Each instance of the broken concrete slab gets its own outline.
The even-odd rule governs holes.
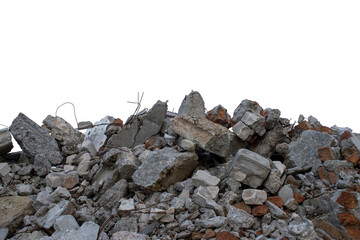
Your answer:
[[[318,149],[319,148],[327,146],[333,146],[335,138],[327,133],[310,130],[302,132],[299,138],[289,144],[289,150],[284,163],[288,168],[295,168],[304,169],[311,168],[315,161],[319,160]]]
[[[230,155],[235,155],[238,149],[246,146],[235,134],[231,132],[226,128],[218,124],[216,124],[206,119],[198,118],[194,118],[187,115],[183,115],[177,117],[172,120],[172,130],[181,136],[195,143],[200,147],[207,151],[211,152],[218,155],[222,157],[226,157]]]
[[[179,116],[182,115],[188,115],[194,117],[204,118],[206,117],[205,112],[205,105],[202,97],[199,92],[193,90],[190,94],[186,95],[182,102],[178,111]]]
[[[135,140],[135,138],[138,132],[140,127],[140,123],[138,119],[134,118],[132,122],[127,124],[123,126],[120,132],[111,136],[108,140],[106,144],[106,148],[129,147],[127,148],[129,148],[133,147]]]
[[[267,177],[271,169],[269,160],[256,153],[246,149],[240,149],[235,156],[231,162],[229,166],[229,176],[238,175],[240,174],[244,175],[244,180],[241,182],[253,188],[259,187]]]
[[[60,152],[59,147],[54,137],[53,137],[46,131],[25,115],[23,113],[19,113],[19,114],[13,121],[10,127],[10,131],[13,136],[23,151],[33,159],[34,159],[36,155],[41,154],[50,155],[56,152]]]
[[[5,128],[7,129],[0,129],[0,156],[3,156],[9,152],[10,152],[13,147],[11,134],[10,133],[9,129]]]
[[[23,220],[23,219],[26,215],[30,215],[34,213],[34,211],[31,198],[30,198],[26,196],[10,196],[6,197],[0,197],[0,228],[4,228],[5,227],[9,229],[9,232],[13,232],[22,224]]]
[[[165,148],[155,150],[156,153],[146,160],[144,162],[135,172],[132,177],[135,183],[136,184],[143,187],[152,189],[154,191],[160,191],[165,189],[172,184],[183,180],[191,174],[195,168],[197,164],[198,156],[193,152],[185,152],[181,153],[171,148]]]

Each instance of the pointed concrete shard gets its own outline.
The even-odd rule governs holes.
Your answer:
[[[235,155],[238,149],[246,147],[245,146],[244,142],[239,139],[235,134],[231,132],[226,128],[218,124],[212,122],[204,118],[197,118],[186,115],[182,115],[177,117],[172,120],[172,130],[176,133],[185,138],[192,141],[205,150],[220,156],[222,157],[226,157],[230,155]]]
[[[87,130],[85,134],[85,139],[83,140],[91,140],[93,143],[97,152],[98,152],[100,148],[104,145],[107,138],[107,136],[105,135],[108,125],[114,122],[114,118],[110,116],[107,116],[94,124],[96,125],[92,128]]]
[[[193,117],[206,118],[205,111],[205,105],[202,97],[199,92],[195,91],[192,91],[188,96],[187,94],[182,102],[178,112],[179,115],[188,115]]]
[[[3,156],[9,152],[10,152],[13,147],[11,134],[10,133],[8,129],[0,129],[0,156]]]
[[[197,165],[198,156],[193,152],[178,152],[174,149],[170,148],[163,148],[165,149],[156,150],[144,162],[135,172],[132,177],[134,183],[138,185],[143,187],[148,188],[154,191],[160,191],[164,190],[171,185],[177,182],[181,181],[190,176]]]
[[[37,154],[43,154],[47,155],[47,154],[51,155],[55,152],[59,152],[59,147],[54,137],[51,136],[48,132],[22,113],[19,114],[13,121],[10,127],[10,131],[15,139],[18,143],[23,151],[33,159],[34,159]]]

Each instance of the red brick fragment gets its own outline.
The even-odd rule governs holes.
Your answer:
[[[254,233],[257,235],[262,235],[263,233],[261,229],[258,230]]]
[[[324,147],[318,148],[318,152],[320,160],[323,161],[329,160],[333,160],[335,159],[332,150],[331,152],[331,148],[328,146]]]
[[[353,154],[349,156],[346,160],[352,162],[354,165],[358,163],[359,159],[360,159],[357,153],[353,153]]]
[[[343,140],[347,139],[351,137],[351,133],[348,131],[344,131],[342,135],[341,134],[339,142],[341,142]]]
[[[354,146],[352,146],[348,148],[342,152],[342,156],[346,159],[347,159],[354,154],[357,154],[359,156],[360,154]]]
[[[300,194],[295,192],[294,195],[295,200],[300,204],[301,203],[306,199],[303,195]]]
[[[239,240],[241,239],[237,237],[229,232],[225,231],[223,231],[216,234],[216,240]]]
[[[332,135],[332,129],[328,127],[324,126],[321,126],[319,130],[321,132],[325,132],[329,134],[330,135]]]
[[[206,118],[209,120],[213,122],[221,125],[227,128],[230,128],[232,125],[232,121],[231,117],[227,112],[227,111],[223,106],[219,105],[208,112],[207,111]]]
[[[271,197],[268,197],[267,200],[275,204],[276,205],[281,208],[282,207],[284,203],[283,199],[279,196],[275,196]]]
[[[245,211],[250,214],[251,214],[251,207],[245,204],[245,202],[239,202],[233,205],[236,209],[237,208]]]
[[[314,128],[311,124],[306,121],[301,121],[299,125],[300,125],[301,129],[305,131],[306,130],[310,130]]]
[[[326,169],[324,169],[326,168],[322,166],[318,168],[318,170],[319,178],[324,180],[328,181],[328,174]]]
[[[79,176],[76,174],[71,174],[73,175],[68,175],[63,179],[63,183],[62,186],[67,189],[71,189],[76,185],[79,183]]]
[[[338,178],[335,172],[329,171],[328,173],[330,184],[335,185],[338,180]]]
[[[336,201],[338,203],[345,207],[347,210],[355,208],[357,205],[357,201],[355,195],[352,193],[347,192],[343,191],[340,195]]]
[[[267,205],[263,205],[255,207],[254,207],[252,212],[253,216],[257,217],[262,216],[263,216],[269,212],[269,209]]]
[[[345,228],[349,235],[350,235],[355,239],[360,239],[360,221],[352,213],[346,212],[341,212],[343,213],[339,213],[338,217],[340,224],[342,224]]]
[[[114,125],[119,126],[123,126],[123,122],[120,118],[116,118],[113,123]]]
[[[191,237],[192,240],[201,240],[203,235],[201,232],[192,232]]]

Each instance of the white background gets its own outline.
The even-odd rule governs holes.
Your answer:
[[[157,100],[168,101],[169,110],[177,111],[184,96],[193,90],[200,91],[208,110],[219,104],[223,105],[232,116],[234,110],[243,99],[255,100],[264,108],[279,108],[283,116],[295,122],[300,114],[316,116],[322,124],[330,127],[335,124],[342,127],[346,126],[360,132],[360,110],[358,98],[360,73],[360,5],[359,1],[211,1],[169,1],[48,1],[0,1],[0,123],[9,126],[18,113],[22,112],[39,124],[49,114],[54,115],[57,107],[68,100],[75,104],[78,120],[95,122],[108,115],[125,119],[134,111],[136,106],[126,101],[136,101],[138,92],[145,92],[142,107],[150,108]],[[71,106],[67,104],[58,111],[59,115],[76,127]]]

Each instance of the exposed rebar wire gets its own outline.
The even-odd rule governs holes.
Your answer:
[[[4,128],[9,128],[9,127],[5,125],[0,123],[0,125],[6,127]]]
[[[137,102],[133,102],[129,101],[127,103],[137,104],[137,106],[134,112],[134,113],[131,118],[130,121],[132,121],[135,116],[139,111],[141,107],[141,102],[143,98],[144,92],[142,94],[140,99],[140,96],[138,91],[137,98]]]
[[[59,108],[66,104],[71,104],[73,106],[73,110],[75,119],[77,126],[78,127],[79,127],[77,118],[76,113],[75,107],[73,103],[71,102],[66,102],[57,107],[56,111],[55,112],[55,117],[57,117],[57,112]]]

